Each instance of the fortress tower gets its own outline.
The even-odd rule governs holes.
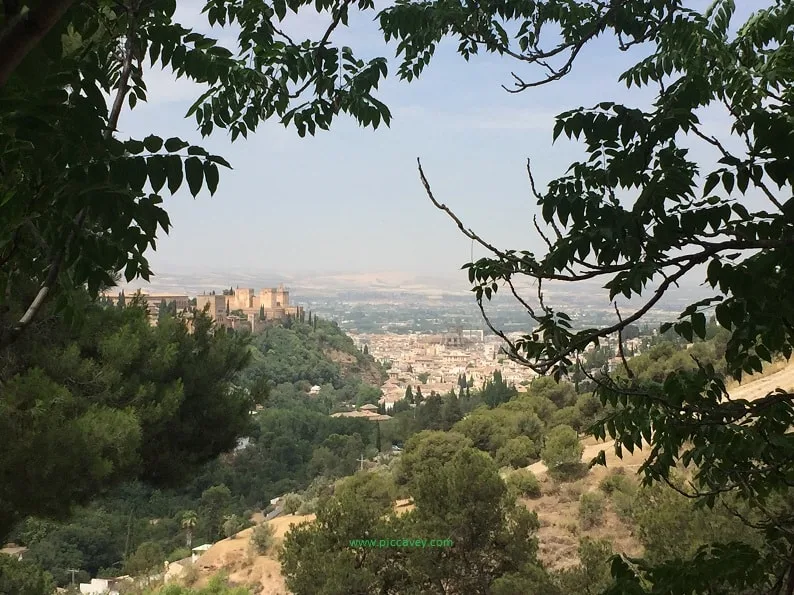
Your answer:
[[[239,288],[235,290],[234,300],[232,309],[240,309],[245,310],[253,308],[254,289],[250,288]]]
[[[288,307],[289,303],[289,292],[285,289],[283,284],[280,284],[276,291],[276,302],[275,307],[279,307],[284,308]]]

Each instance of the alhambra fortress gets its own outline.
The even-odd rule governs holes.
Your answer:
[[[258,291],[252,288],[243,288],[229,289],[218,293],[214,291],[201,293],[192,300],[188,295],[156,294],[143,293],[139,289],[135,294],[125,296],[123,290],[117,294],[110,291],[103,293],[104,299],[116,306],[120,300],[128,300],[138,295],[147,305],[152,324],[156,324],[163,304],[172,308],[175,314],[179,315],[196,311],[205,311],[217,325],[235,329],[245,329],[256,332],[262,329],[268,321],[278,321],[289,317],[298,318],[302,316],[304,311],[302,306],[290,305],[289,291],[281,284],[276,288],[265,288]]]

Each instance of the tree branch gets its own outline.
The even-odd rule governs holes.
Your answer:
[[[434,196],[428,181],[425,175],[421,164],[421,160],[417,157],[418,169],[422,183],[429,198],[436,208],[444,212],[454,221],[465,236],[481,245],[489,251],[501,258],[515,261],[515,258],[511,258],[505,253],[483,239],[470,229],[466,228],[461,220],[444,204],[439,203]]]
[[[622,331],[622,326],[618,330],[618,348],[622,363],[628,375],[629,379],[633,379],[635,376],[633,372],[629,366],[626,358],[624,352],[623,346]],[[616,302],[613,302],[614,308],[619,322],[622,323],[622,319]]]
[[[28,53],[37,45],[65,14],[75,0],[43,0],[33,8],[19,14],[9,21],[0,33],[0,88],[4,87],[13,72],[19,65]]]
[[[82,228],[88,213],[87,207],[83,207],[78,213],[73,226],[68,235],[66,241],[51,254],[46,278],[36,295],[24,313],[14,326],[0,337],[0,348],[6,347],[15,341],[24,330],[30,325],[53,290],[57,282],[66,255],[78,232]],[[135,2],[134,6],[128,7],[128,22],[122,68],[113,105],[109,116],[108,125],[104,133],[105,140],[109,140],[115,132],[126,95],[129,89],[129,80],[133,66],[136,18],[141,2]]]

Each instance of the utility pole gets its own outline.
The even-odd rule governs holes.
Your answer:
[[[78,571],[79,573],[79,570],[75,569],[67,569],[66,571],[70,573],[71,573],[71,585],[74,586],[75,584],[75,576]]]
[[[363,453],[362,454],[359,460],[360,464],[360,470],[364,470],[363,469],[364,460]]]

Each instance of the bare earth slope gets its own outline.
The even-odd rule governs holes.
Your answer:
[[[622,459],[616,456],[613,447],[614,441],[598,442],[592,437],[583,438],[584,449],[583,462],[589,462],[603,449],[606,455],[607,467],[598,466],[593,468],[583,480],[570,484],[557,485],[546,474],[547,468],[541,461],[528,467],[541,479],[544,494],[540,499],[524,501],[527,507],[537,513],[541,524],[539,535],[541,559],[548,568],[561,569],[577,563],[577,551],[580,535],[608,539],[612,544],[614,550],[631,555],[641,555],[641,546],[631,533],[631,528],[620,520],[609,503],[601,526],[585,531],[581,530],[578,523],[578,500],[581,493],[597,490],[599,482],[613,469],[622,467],[629,473],[636,472],[645,459],[647,453],[637,450],[632,454],[624,450]],[[762,377],[749,377],[744,383],[727,386],[731,398],[753,400],[762,397],[778,388],[794,389],[794,364],[774,364]]]

